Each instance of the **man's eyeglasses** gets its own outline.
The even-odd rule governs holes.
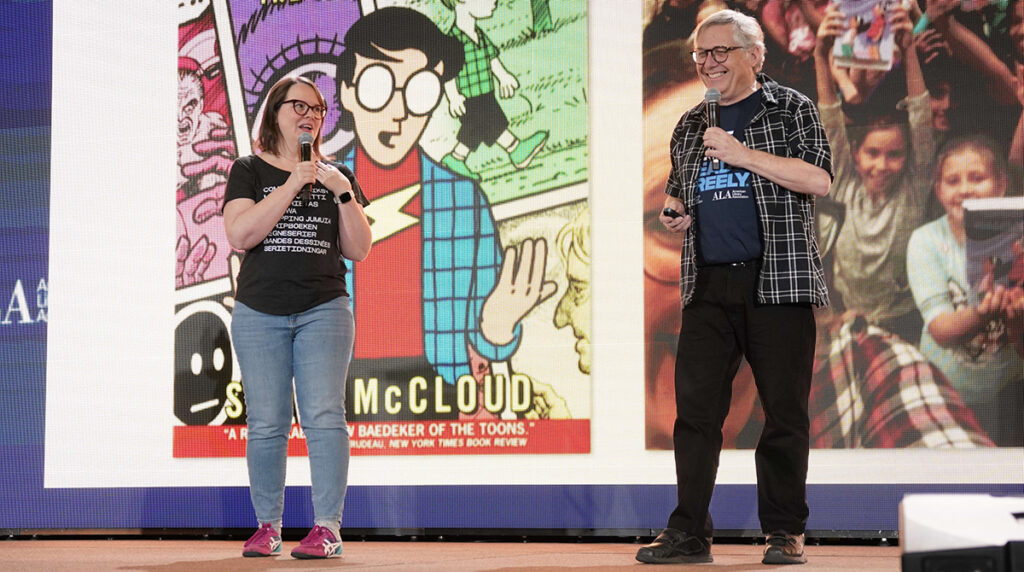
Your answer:
[[[312,111],[314,116],[321,119],[326,116],[327,108],[319,105],[311,106],[305,102],[296,99],[282,101],[279,106],[287,103],[291,103],[294,110],[299,116],[306,116],[309,111]]]
[[[724,63],[728,58],[731,51],[744,48],[741,46],[716,46],[712,48],[704,50],[696,50],[690,51],[694,61],[699,64],[702,64],[706,61],[709,54],[710,53],[714,61],[718,63]]]
[[[390,68],[382,64],[373,64],[362,71],[356,81],[356,95],[358,103],[368,111],[378,111],[386,107],[397,92],[403,92],[406,108],[411,115],[420,116],[429,114],[438,105],[442,93],[440,77],[433,71],[426,69],[418,71],[408,78],[404,87],[400,88],[395,86],[395,78]]]

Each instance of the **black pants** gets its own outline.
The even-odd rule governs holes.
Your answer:
[[[489,93],[469,98],[465,101],[466,112],[460,119],[461,125],[457,135],[457,140],[468,147],[472,151],[477,149],[482,142],[492,146],[501,134],[508,128],[509,122],[498,102],[494,92]]]
[[[794,534],[803,533],[807,521],[806,482],[809,447],[808,397],[814,357],[815,329],[813,310],[809,304],[761,305],[755,303],[757,264],[749,263],[744,266],[717,266],[700,268],[693,298],[683,311],[677,354],[675,381],[677,417],[673,433],[679,504],[671,515],[667,526],[704,537],[713,535],[713,526],[709,511],[723,439],[721,430],[729,409],[733,379],[743,356],[750,363],[766,419],[755,453],[760,523],[765,532],[781,530]]]

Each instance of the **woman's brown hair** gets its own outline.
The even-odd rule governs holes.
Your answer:
[[[277,153],[281,135],[277,119],[279,111],[287,97],[287,93],[292,86],[301,83],[312,87],[321,106],[327,107],[326,101],[313,81],[301,76],[289,76],[280,80],[271,87],[266,98],[258,139],[254,142],[256,147],[260,151]],[[314,159],[320,156],[320,131],[323,125],[322,120],[313,141]]]

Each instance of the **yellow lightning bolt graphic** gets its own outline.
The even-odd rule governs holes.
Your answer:
[[[371,222],[370,226],[373,237],[373,242],[376,243],[417,223],[419,219],[400,211],[421,189],[421,184],[417,183],[411,186],[377,198],[363,210]]]

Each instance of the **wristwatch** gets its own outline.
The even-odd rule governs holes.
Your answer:
[[[333,200],[335,204],[343,204],[348,202],[353,199],[351,191],[346,191],[340,195],[333,195]]]

